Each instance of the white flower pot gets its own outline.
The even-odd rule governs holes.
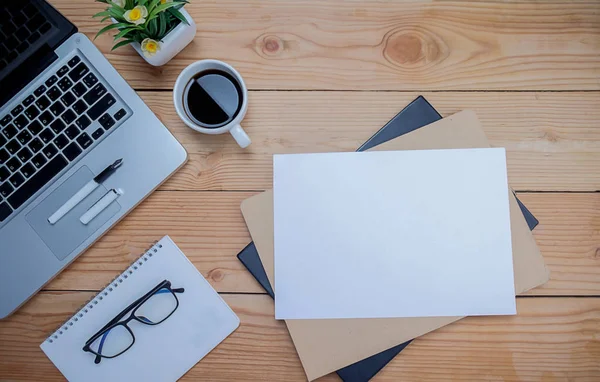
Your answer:
[[[136,42],[130,44],[150,65],[157,66],[161,66],[167,63],[176,55],[181,51],[194,39],[197,28],[195,22],[187,11],[186,12],[185,7],[179,10],[181,14],[185,17],[189,24],[189,26],[182,22],[181,22],[169,33],[164,37],[161,43],[161,48],[155,55],[148,57],[142,52],[140,43]]]

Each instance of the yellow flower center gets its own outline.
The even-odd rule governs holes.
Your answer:
[[[132,21],[136,21],[142,18],[142,13],[139,9],[135,9],[135,8],[131,10],[130,14],[130,18]]]
[[[154,42],[148,42],[146,46],[146,50],[149,52],[153,53],[157,52],[158,48],[157,44]]]

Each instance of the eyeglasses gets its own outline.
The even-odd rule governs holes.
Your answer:
[[[172,289],[170,281],[164,280],[143,296],[135,301],[117,315],[101,329],[86,341],[83,351],[92,353],[96,355],[94,363],[99,364],[102,358],[114,358],[124,353],[132,347],[135,342],[135,337],[128,323],[132,321],[136,321],[145,325],[157,325],[163,322],[167,319],[177,310],[179,303],[176,293],[184,293],[184,288]],[[130,311],[131,313],[128,318],[122,320]]]

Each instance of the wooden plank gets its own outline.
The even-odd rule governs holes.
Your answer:
[[[125,269],[150,243],[168,233],[194,264],[219,292],[264,292],[238,260],[235,255],[251,240],[239,209],[240,202],[254,194],[245,192],[174,192],[158,191],[142,204],[46,287],[50,290],[98,290],[109,282],[119,272]],[[600,295],[600,193],[572,194],[534,193],[518,195],[540,221],[540,225],[535,229],[534,234],[551,272],[551,280],[544,286],[528,293],[532,295]]]
[[[419,94],[392,92],[251,92],[249,110],[243,125],[253,140],[252,146],[244,150],[240,149],[229,135],[211,136],[198,133],[184,125],[174,111],[171,92],[142,92],[142,97],[184,145],[190,154],[189,163],[163,186],[162,190],[259,190],[272,188],[272,154],[298,152],[353,151],[357,148]],[[496,92],[482,93],[423,93],[442,115],[449,115],[464,109],[472,109],[476,111],[492,144],[507,148],[510,184],[518,190],[591,191],[600,190],[600,125],[600,94],[593,92],[563,93],[516,93]]]
[[[499,317],[470,317],[417,339],[387,366],[374,380],[387,381],[423,381],[454,380],[469,381],[492,380],[517,381],[562,380],[597,381],[600,377],[600,348],[597,338],[600,331],[600,298],[519,298],[517,302],[518,315]],[[301,381],[305,379],[300,363],[283,322],[273,319],[273,301],[267,295],[225,295],[225,299],[240,317],[241,327],[190,371],[182,380],[237,381]],[[86,292],[43,292],[15,314],[0,323],[0,378],[26,380],[62,380],[61,375],[39,348],[40,343],[92,295]],[[328,375],[319,381],[339,380],[333,375]]]
[[[208,1],[193,1],[186,7],[198,25],[198,32],[194,42],[166,66],[159,68],[150,67],[129,47],[111,53],[112,36],[102,36],[95,41],[100,49],[135,88],[154,88],[171,89],[177,75],[185,66],[201,58],[223,59],[238,68],[252,89],[336,89],[405,90],[460,89],[599,90],[600,48],[600,3],[593,1],[570,1],[568,7],[556,1],[487,2],[375,1],[276,1],[212,0]],[[50,0],[53,4],[75,23],[83,33],[92,38],[102,26],[90,16],[104,8],[99,4],[89,3],[84,7],[70,0]]]
[[[551,280],[546,284],[529,292],[530,295],[600,295],[600,193],[580,194],[576,193],[564,194],[524,194],[518,193],[519,198],[540,221],[540,225],[534,229],[534,235],[551,273]]]

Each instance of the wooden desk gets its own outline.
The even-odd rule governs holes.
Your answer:
[[[524,381],[600,381],[600,67],[600,2],[575,0],[563,5],[553,1],[492,2],[484,3],[414,1],[408,4],[393,1],[295,0],[194,0],[187,7],[199,26],[195,41],[165,68],[150,67],[129,47],[110,53],[111,36],[102,36],[95,43],[189,151],[189,163],[11,318],[0,323],[0,380],[59,380],[63,378],[38,347],[46,336],[139,254],[151,242],[168,233],[240,316],[242,327],[185,376],[185,380],[231,381],[235,380],[300,381],[305,377],[284,323],[273,320],[273,303],[234,256],[251,240],[239,210],[240,201],[271,186],[271,154],[285,152],[354,150],[411,100],[421,93],[445,116],[469,107],[477,112],[493,145],[507,147],[510,181],[521,199],[541,221],[534,234],[552,274],[549,283],[518,299],[518,316],[469,318],[417,339],[375,377],[380,381]],[[240,150],[230,136],[204,136],[187,129],[174,113],[170,94],[176,76],[187,64],[202,58],[217,58],[231,63],[243,74],[250,90],[250,108],[244,125],[254,143],[246,150]],[[103,6],[90,0],[51,0],[91,38],[101,26],[89,17]],[[333,373],[322,381],[339,380]]]

